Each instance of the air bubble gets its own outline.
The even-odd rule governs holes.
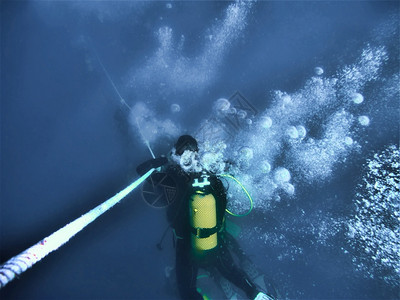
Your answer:
[[[282,184],[290,181],[291,177],[290,172],[285,168],[281,167],[277,169],[276,169],[274,173],[274,179],[278,184]]]
[[[286,135],[293,139],[297,139],[299,136],[299,134],[296,128],[297,127],[291,126],[286,130]]]
[[[370,120],[369,117],[365,116],[360,116],[358,119],[359,123],[363,126],[368,126],[370,124]]]
[[[210,152],[205,152],[207,153],[204,153],[201,159],[202,164],[205,169],[208,170],[212,170],[216,168],[216,166],[218,159],[218,155],[214,153]]]
[[[233,107],[232,106],[229,110],[229,113],[234,115],[235,114],[237,113],[237,110]]]
[[[295,189],[295,187],[291,184],[287,182],[286,181],[283,185],[283,189],[287,194],[291,196],[294,195]]]
[[[242,159],[247,160],[249,160],[253,158],[253,150],[251,148],[247,147],[244,147],[240,149],[240,154]]]
[[[350,137],[345,137],[345,140],[344,141],[346,145],[352,145],[353,143],[353,139]]]
[[[263,161],[261,164],[261,169],[262,173],[269,173],[271,170],[271,166],[269,162],[267,161]]]
[[[353,95],[352,93],[351,100],[356,104],[361,104],[364,100],[363,94],[362,96],[360,93],[354,93]]]
[[[319,76],[323,74],[324,72],[324,70],[320,67],[316,67],[314,70],[315,74]]]
[[[178,104],[172,104],[171,107],[171,112],[175,113],[180,112],[181,108]]]
[[[305,138],[307,132],[306,131],[305,127],[301,125],[297,126],[296,127],[298,133],[298,137],[302,139]]]
[[[214,109],[218,112],[220,112],[225,113],[229,111],[230,107],[231,104],[230,104],[229,100],[228,100],[224,98],[219,98],[214,104]]]
[[[267,116],[263,116],[265,117],[262,117],[260,121],[261,127],[266,128],[264,129],[269,129],[271,127],[273,122],[271,118]]]
[[[247,116],[247,112],[243,110],[239,110],[237,113],[237,116],[242,119],[243,119]]]

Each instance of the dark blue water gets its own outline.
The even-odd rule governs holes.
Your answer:
[[[238,160],[240,166],[234,170],[254,197],[255,209],[249,217],[235,221],[243,227],[239,241],[252,258],[274,281],[283,299],[399,299],[399,167],[393,164],[394,184],[375,177],[385,188],[373,190],[362,183],[377,170],[382,173],[388,165],[368,167],[366,163],[380,153],[393,163],[398,157],[399,135],[399,7],[396,1],[328,2],[265,2],[249,3],[213,2],[23,2],[1,1],[1,122],[0,261],[4,262],[115,194],[136,178],[135,167],[150,156],[135,122],[136,117],[157,155],[166,154],[181,133],[202,134],[204,120],[223,118],[215,110],[216,99],[229,97],[238,91],[256,108],[256,114],[244,119],[231,135],[221,135],[227,147],[222,158]],[[164,268],[173,264],[174,257],[169,235],[162,253],[155,246],[167,225],[163,210],[155,210],[143,202],[139,189],[69,242],[0,291],[1,299],[123,299],[176,299],[165,282]],[[95,55],[100,59],[132,113],[122,104]],[[288,129],[301,125],[307,130],[305,137],[288,136]],[[237,208],[247,205],[238,193],[231,202]],[[358,105],[352,102],[355,93],[362,94],[364,101]],[[290,171],[290,178],[279,177],[279,167]],[[272,128],[263,127],[266,116],[273,120]],[[268,161],[271,171],[258,167]],[[323,74],[316,74],[315,67],[322,68]]]

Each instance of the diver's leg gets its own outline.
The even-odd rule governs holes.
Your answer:
[[[190,246],[190,242],[189,244],[183,240],[178,239],[176,245],[176,274],[179,293],[182,299],[203,299],[203,297],[197,292],[196,287],[196,282],[198,267],[193,261],[190,256],[191,250]]]
[[[240,261],[247,259],[246,255],[244,251],[241,247],[237,240],[229,233],[229,232],[225,231],[223,233],[223,242],[227,248],[233,252],[233,254],[237,256]]]
[[[256,285],[249,280],[246,275],[235,263],[231,254],[228,250],[226,246],[222,244],[219,252],[217,257],[216,266],[219,271],[223,276],[234,284],[239,288],[243,290],[250,299],[254,299],[258,292]]]
[[[248,278],[252,283],[256,285],[263,290],[269,292],[267,293],[276,299],[277,297],[277,293],[272,280],[267,278],[265,274],[260,273],[253,262],[249,258],[245,253],[236,239],[232,235],[227,232],[224,232],[223,241],[227,248],[231,251],[232,255],[236,256],[240,262],[240,269],[246,274],[246,278]]]

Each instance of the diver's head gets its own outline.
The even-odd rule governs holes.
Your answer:
[[[192,136],[188,135],[183,135],[179,137],[175,145],[175,154],[179,156],[180,156],[187,150],[194,152],[198,152],[198,144],[196,140]]]
[[[196,140],[192,136],[188,135],[181,135],[175,144],[175,148],[171,155],[173,160],[186,172],[198,172],[201,170],[201,166],[199,165],[198,156],[198,144]]]

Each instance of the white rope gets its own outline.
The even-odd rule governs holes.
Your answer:
[[[98,61],[107,77],[111,84],[117,94],[119,98],[121,103],[125,105],[129,110],[133,110],[131,108],[123,98],[120,93],[112,79],[107,70],[100,59],[95,49],[93,47],[95,55]]]
[[[132,109],[122,97],[114,82],[111,77],[101,60],[97,53],[97,51],[93,48],[95,55],[98,61],[107,77],[115,91],[119,98],[121,103],[125,105],[131,112],[132,110]],[[138,119],[136,119],[137,124],[139,129],[139,131],[143,139],[151,154],[154,159],[155,157],[155,156],[150,146],[150,145],[149,141],[145,138],[142,132],[141,128],[139,124]]]
[[[132,183],[127,187],[112,197],[83,215],[37,243],[23,252],[7,261],[7,262],[0,266],[0,289],[6,285],[9,282],[49,254],[51,252],[56,250],[67,242],[75,235],[105,212],[111,208],[125,197],[144,181],[155,170],[154,168]]]

